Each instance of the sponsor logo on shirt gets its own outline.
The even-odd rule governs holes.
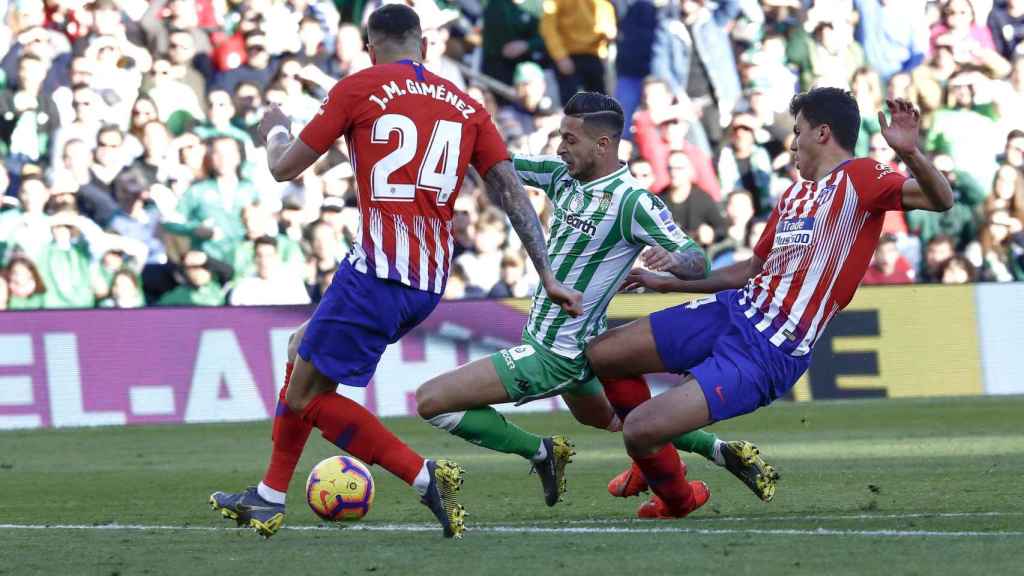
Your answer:
[[[593,237],[597,231],[597,226],[592,222],[583,218],[579,215],[574,213],[568,212],[558,207],[554,213],[555,218],[559,219],[586,236]]]
[[[781,220],[777,227],[775,241],[775,247],[798,246],[806,246],[811,244],[813,237],[814,217],[805,217]]]
[[[875,169],[879,172],[877,179],[879,180],[888,175],[894,173],[894,171],[889,165],[881,163],[876,163]]]

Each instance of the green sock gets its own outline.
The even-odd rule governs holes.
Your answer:
[[[678,449],[687,452],[699,454],[710,460],[714,461],[714,448],[717,437],[714,433],[707,432],[702,429],[698,429],[679,436],[673,439],[672,444]]]
[[[542,441],[541,437],[528,432],[507,421],[504,416],[491,407],[484,407],[466,411],[460,422],[449,432],[472,443],[500,452],[520,455],[528,459],[532,458],[540,448]]]

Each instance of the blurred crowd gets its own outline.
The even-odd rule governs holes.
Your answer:
[[[708,250],[715,268],[748,258],[777,196],[797,179],[788,149],[793,135],[787,106],[794,93],[815,86],[842,86],[854,92],[863,115],[857,154],[904,171],[880,134],[877,115],[887,97],[909,98],[923,113],[922,145],[953,184],[957,203],[948,213],[892,213],[864,283],[1024,281],[1024,0],[436,0],[408,0],[420,13],[428,42],[427,67],[462,87],[489,110],[513,153],[555,154],[561,102],[578,89],[600,90],[619,97],[627,114],[628,133],[619,152],[636,177],[667,202],[677,222]],[[352,165],[341,142],[296,181],[277,184],[269,173],[256,125],[267,104],[278,104],[292,119],[295,133],[316,113],[321,99],[336,80],[371,65],[360,30],[378,0],[0,0],[0,199],[0,309],[174,305],[300,304],[318,300],[359,229]],[[471,174],[455,203],[455,261],[445,298],[529,296],[537,279],[503,213],[489,203],[480,177]],[[541,192],[530,194],[544,221],[550,208]]]

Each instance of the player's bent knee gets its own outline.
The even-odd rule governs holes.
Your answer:
[[[623,438],[627,451],[631,454],[643,453],[660,443],[661,439],[655,430],[642,418],[633,417],[636,413],[635,411],[626,418],[622,428]]]
[[[443,409],[441,405],[439,394],[437,392],[438,387],[431,380],[416,389],[417,414],[423,419],[428,420],[442,413]]]

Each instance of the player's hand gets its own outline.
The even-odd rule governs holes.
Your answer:
[[[561,307],[561,309],[574,318],[579,316],[583,313],[582,302],[582,293],[566,286],[552,277],[545,279],[544,284],[545,291],[550,299]]]
[[[267,142],[267,138],[271,130],[276,126],[282,126],[286,128],[290,127],[290,121],[287,115],[276,105],[270,105],[259,122],[258,130],[260,137],[265,145]]]
[[[516,59],[526,53],[529,48],[529,44],[523,40],[514,40],[505,44],[502,49],[502,54],[504,58],[511,59]]]
[[[628,274],[619,290],[621,292],[632,292],[644,289],[660,292],[666,291],[665,281],[666,279],[663,275],[640,268],[634,268]]]
[[[664,271],[673,266],[676,262],[673,253],[659,246],[653,246],[648,248],[642,253],[641,258],[644,265],[649,269],[656,272]]]
[[[560,74],[564,76],[569,76],[573,75],[575,71],[575,67],[573,62],[571,58],[567,57],[560,59],[555,62],[557,68]]]
[[[883,136],[891,148],[899,155],[905,155],[913,153],[918,147],[920,134],[920,115],[918,110],[908,101],[904,99],[886,99],[891,116],[891,120],[887,121],[883,111],[878,111],[878,118]]]

